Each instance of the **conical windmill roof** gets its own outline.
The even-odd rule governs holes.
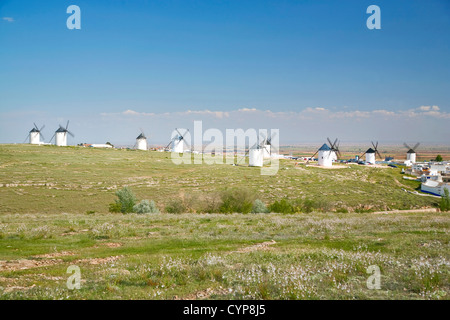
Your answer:
[[[58,132],[62,132],[63,133],[68,132],[68,130],[62,127],[60,127],[55,131]]]
[[[34,128],[31,130],[30,129],[30,133],[39,132],[40,132],[38,129]]]
[[[413,149],[410,149],[406,152],[409,154],[416,153]]]
[[[319,151],[330,151],[331,149],[326,143],[322,145],[319,149]]]
[[[371,148],[370,148],[365,152],[368,153],[376,153],[374,152],[376,151]]]
[[[147,139],[143,133],[142,133],[135,139]]]

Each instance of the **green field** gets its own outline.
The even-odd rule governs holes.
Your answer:
[[[367,212],[355,213],[356,209],[379,210],[436,207],[439,199],[410,194],[401,189],[415,190],[419,182],[403,180],[399,169],[385,169],[360,166],[333,170],[294,165],[294,161],[282,160],[276,176],[261,176],[259,169],[245,166],[217,165],[174,165],[168,153],[115,150],[98,150],[89,148],[17,145],[0,145],[0,299],[383,299],[448,299],[450,291],[449,262],[449,213],[402,213],[382,215]],[[309,199],[320,205],[315,212],[288,214],[238,214],[197,213],[169,214],[164,212],[165,205],[174,199],[192,202],[213,199],[226,188],[248,189],[267,204],[285,197],[290,200]],[[125,214],[108,212],[108,205],[115,200],[115,191],[124,186],[130,186],[139,199],[153,199],[163,213],[157,214]],[[69,265],[79,266],[81,273],[81,290],[69,290],[66,285]],[[381,269],[381,290],[367,289],[367,268],[374,265]],[[332,212],[347,209],[348,213]]]

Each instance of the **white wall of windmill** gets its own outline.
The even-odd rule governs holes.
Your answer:
[[[332,166],[332,159],[333,158],[332,154],[335,153],[330,150],[320,150],[318,153],[318,164],[319,166],[330,167]]]
[[[375,153],[366,153],[365,157],[365,161],[368,163],[375,164]]]
[[[416,153],[407,153],[407,160],[410,160],[411,163],[415,163],[416,161]]]
[[[147,150],[148,148],[147,144],[147,140],[142,138],[143,139],[136,139],[136,149],[141,150]]]
[[[263,146],[263,155],[264,159],[270,158],[271,156],[271,145],[267,144]]]
[[[185,152],[184,151],[184,144],[183,140],[174,139],[173,144],[172,152],[181,153]]]
[[[57,132],[55,135],[55,142],[56,146],[67,146],[67,133],[65,132]]]
[[[38,132],[30,132],[29,141],[30,144],[40,144],[40,133]]]
[[[253,148],[249,150],[249,166],[258,167],[262,167],[263,165],[264,153],[264,149],[262,148]]]

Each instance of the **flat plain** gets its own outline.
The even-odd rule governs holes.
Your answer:
[[[300,164],[290,160],[281,160],[278,175],[262,177],[258,168],[223,164],[207,165],[174,165],[169,153],[66,147],[18,145],[0,145],[0,299],[374,299],[449,299],[449,217],[445,212],[375,214],[369,211],[436,208],[439,200],[434,197],[414,195],[403,190],[415,191],[420,185],[415,181],[403,180],[399,168],[378,168],[353,165],[337,170],[325,170]],[[227,188],[246,188],[267,204],[280,199],[309,199],[320,205],[318,211],[289,214],[227,214],[190,212],[170,215],[163,210],[169,201],[200,201],[204,198],[210,199]],[[125,214],[108,212],[108,205],[115,200],[115,191],[128,185],[140,199],[154,200],[162,212],[157,214]],[[67,267],[77,265],[81,271],[81,289],[69,290],[65,284],[68,278]],[[381,271],[380,289],[368,289],[367,281],[371,275],[366,269],[376,265]]]

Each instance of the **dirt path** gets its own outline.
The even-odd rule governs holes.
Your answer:
[[[438,212],[438,209],[434,208],[428,208],[426,209],[422,209],[404,210],[399,210],[383,211],[373,212],[373,214],[387,214],[404,213],[428,213],[426,212],[433,213]]]

